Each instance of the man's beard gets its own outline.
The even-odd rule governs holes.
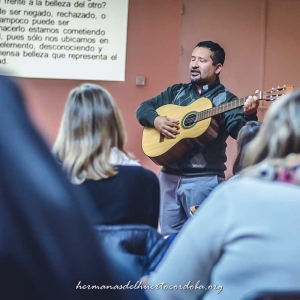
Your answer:
[[[202,86],[208,84],[208,80],[205,79],[200,77],[201,78],[194,78],[190,77],[191,83],[195,83],[193,84]]]

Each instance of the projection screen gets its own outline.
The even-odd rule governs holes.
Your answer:
[[[94,0],[71,1],[43,0],[0,0],[0,73],[19,77],[34,78],[77,79],[120,81],[125,81],[125,70],[128,12],[128,0],[108,0],[104,1]]]

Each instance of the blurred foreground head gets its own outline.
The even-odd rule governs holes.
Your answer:
[[[92,225],[89,221],[91,217],[88,207],[83,207],[80,197],[84,197],[89,203],[89,198],[84,190],[80,191],[72,186],[55,161],[49,150],[31,123],[23,105],[23,98],[17,85],[8,78],[0,76],[0,228],[0,299],[136,299],[144,299],[144,294],[138,291],[133,292],[108,289],[95,289],[91,290],[75,289],[80,281],[82,285],[116,285],[125,284],[132,279],[122,261],[118,260],[114,253],[103,248],[97,240]]]
[[[254,140],[248,145],[247,152],[245,156],[245,165],[250,166],[258,163],[266,159],[284,158],[291,153],[300,153],[300,90],[288,94],[279,99],[271,106],[267,112],[263,123],[259,132]]]

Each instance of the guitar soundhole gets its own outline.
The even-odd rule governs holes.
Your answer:
[[[191,114],[187,114],[184,118],[182,123],[182,127],[185,128],[189,128],[195,125],[196,124],[195,120],[196,122],[196,113],[189,113]]]

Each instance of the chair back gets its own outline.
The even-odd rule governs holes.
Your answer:
[[[141,277],[148,274],[154,270],[161,260],[166,252],[170,243],[156,230],[150,226],[146,225],[124,225],[99,225],[95,227],[99,242],[105,249],[111,249],[127,262],[134,271],[137,274]]]

